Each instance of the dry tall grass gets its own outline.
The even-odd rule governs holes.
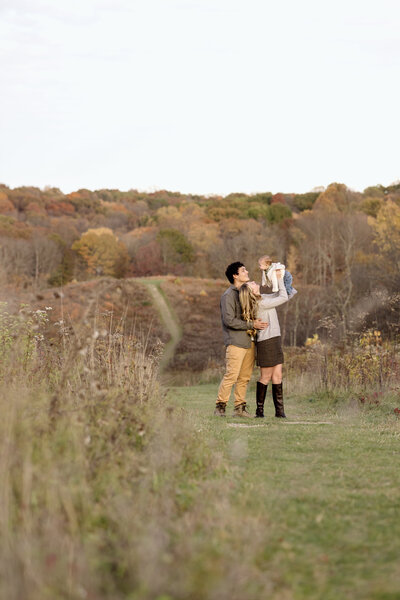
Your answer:
[[[384,340],[380,332],[376,330],[367,330],[348,339],[340,345],[328,341],[323,344],[316,334],[308,340],[304,348],[285,348],[285,372],[288,392],[299,395],[310,394],[326,394],[333,398],[335,394],[344,395],[352,395],[362,403],[367,402],[377,403],[377,396],[399,390],[400,373],[399,344],[396,340]]]
[[[209,439],[200,435],[190,415],[167,404],[157,382],[158,350],[149,355],[139,335],[123,336],[106,327],[105,316],[98,316],[97,322],[81,322],[65,329],[60,323],[60,345],[50,346],[40,333],[47,320],[46,310],[33,313],[26,307],[16,318],[3,311],[0,323],[2,357],[0,392],[0,537],[0,597],[10,600],[39,600],[61,598],[121,599],[180,598],[240,599],[267,595],[272,586],[270,576],[257,567],[257,557],[265,540],[265,528],[261,543],[259,520],[238,513],[231,501],[237,484],[235,471],[210,445]]]

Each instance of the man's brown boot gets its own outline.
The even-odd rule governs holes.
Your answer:
[[[234,411],[233,416],[236,417],[251,417],[250,413],[246,410],[246,403],[242,403],[234,408]]]
[[[224,417],[226,416],[225,411],[226,407],[225,403],[221,402],[217,402],[216,407],[214,411],[214,415],[222,417]]]

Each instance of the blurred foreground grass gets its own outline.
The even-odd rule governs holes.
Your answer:
[[[213,417],[217,383],[164,389],[159,383],[160,344],[148,344],[148,336],[136,331],[124,332],[107,311],[90,315],[91,298],[82,320],[67,327],[59,320],[59,339],[48,340],[42,333],[50,308],[35,311],[23,306],[17,316],[0,311],[0,598],[8,600],[187,600],[293,600],[341,598],[383,600],[400,598],[399,536],[399,449],[400,423],[394,410],[399,396],[395,384],[364,395],[325,390],[320,396],[307,392],[307,372],[303,368],[301,394],[295,395],[300,380],[288,378],[287,421],[275,421],[270,398],[265,421],[224,419]],[[254,399],[254,378],[247,397]]]

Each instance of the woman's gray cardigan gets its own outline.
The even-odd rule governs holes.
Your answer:
[[[280,336],[281,332],[277,313],[275,309],[278,306],[287,302],[289,298],[282,277],[278,281],[278,292],[267,294],[262,294],[261,299],[258,304],[257,317],[263,321],[268,322],[268,328],[257,331],[257,342],[263,341],[275,337]]]

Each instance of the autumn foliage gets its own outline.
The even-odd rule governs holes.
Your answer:
[[[162,190],[151,192],[81,189],[65,195],[57,188],[22,187],[13,189],[0,184],[0,282],[9,289],[33,288],[37,290],[102,276],[121,277],[160,275],[223,279],[226,265],[235,260],[244,261],[254,279],[258,279],[257,257],[266,253],[285,263],[294,275],[295,284],[301,293],[281,313],[286,344],[301,345],[312,334],[329,335],[322,321],[328,315],[335,323],[335,335],[340,338],[366,325],[373,325],[392,334],[396,329],[400,314],[396,295],[400,287],[400,184],[367,187],[363,192],[355,192],[342,183],[333,183],[326,188],[318,188],[305,194],[264,192],[255,194],[232,193],[226,196],[200,196]]]
[[[110,228],[98,228],[96,229],[90,229],[83,234],[79,240],[75,241],[72,246],[72,250],[76,251],[82,263],[84,271],[89,275],[105,275],[120,278],[125,274],[129,259],[128,253],[125,245],[120,242]]]

